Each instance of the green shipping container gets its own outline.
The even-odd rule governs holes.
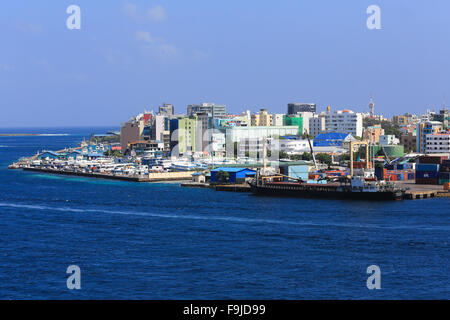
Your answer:
[[[439,185],[444,185],[446,183],[450,183],[450,179],[439,179]]]

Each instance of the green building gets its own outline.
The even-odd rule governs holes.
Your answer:
[[[180,154],[184,154],[189,151],[193,153],[196,149],[196,143],[197,125],[198,119],[194,115],[190,117],[185,117],[178,120],[178,146]]]
[[[289,115],[284,115],[283,118],[283,125],[286,126],[294,126],[298,127],[298,134],[301,135],[303,134],[303,119],[301,116]]]
[[[404,155],[404,146],[402,145],[384,145],[383,147],[388,157],[396,158],[405,156]],[[370,147],[371,151],[370,149],[371,154],[376,155],[382,152],[381,150],[381,146],[379,145],[371,145]]]

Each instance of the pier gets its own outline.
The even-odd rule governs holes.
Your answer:
[[[446,197],[450,198],[450,192],[443,189],[443,185],[427,185],[417,184],[413,181],[405,181],[403,182],[397,182],[396,184],[409,190],[406,191],[404,199],[408,200],[425,199],[439,197]]]
[[[117,174],[101,172],[91,172],[75,171],[60,169],[24,166],[20,166],[18,162],[7,167],[10,169],[21,169],[25,171],[39,172],[43,173],[76,176],[135,182],[181,182],[181,187],[211,188],[217,191],[240,192],[251,192],[250,187],[245,184],[215,184],[192,182],[193,171],[168,172],[141,174]],[[415,181],[399,181],[394,183],[400,187],[407,189],[404,196],[404,200],[413,200],[445,197],[450,199],[450,191],[446,190],[440,185],[429,185],[415,184]]]
[[[24,167],[23,170],[26,171],[41,172],[45,173],[65,175],[98,178],[106,179],[127,181],[134,182],[154,182],[177,181],[183,181],[190,180],[193,172],[173,172],[155,173],[151,173],[144,175],[126,175],[106,173],[92,173],[77,171],[71,171],[56,169],[42,168]]]

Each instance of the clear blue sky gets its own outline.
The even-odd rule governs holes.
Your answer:
[[[155,108],[163,102],[173,103],[177,113],[185,112],[187,104],[205,102],[226,104],[229,112],[240,112],[248,108],[253,111],[265,106],[271,112],[285,112],[287,102],[316,102],[320,111],[329,104],[334,108],[352,108],[357,111],[366,111],[370,93],[374,94],[375,110],[389,116],[406,112],[422,113],[427,108],[440,109],[445,95],[450,105],[450,1],[376,0],[330,1],[294,0],[273,1],[251,0],[130,1],[54,0],[13,0],[0,3],[0,127],[103,125],[117,125],[146,108]],[[381,7],[381,30],[368,30],[366,26],[366,7],[374,3]],[[81,6],[81,30],[66,29],[67,8],[71,3]]]

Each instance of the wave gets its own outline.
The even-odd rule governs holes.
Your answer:
[[[385,226],[361,224],[343,223],[325,223],[303,222],[280,220],[236,217],[230,216],[223,217],[219,216],[204,216],[188,214],[153,213],[149,212],[129,211],[121,211],[97,209],[85,209],[61,207],[55,207],[36,205],[5,203],[0,203],[0,207],[8,207],[41,210],[46,210],[67,212],[84,213],[88,212],[93,213],[118,214],[125,215],[135,215],[159,218],[174,219],[203,220],[211,220],[255,224],[270,224],[287,225],[313,227],[322,227],[326,226],[348,228],[382,229],[403,229],[426,230],[438,230],[449,231],[450,227],[440,226]]]

